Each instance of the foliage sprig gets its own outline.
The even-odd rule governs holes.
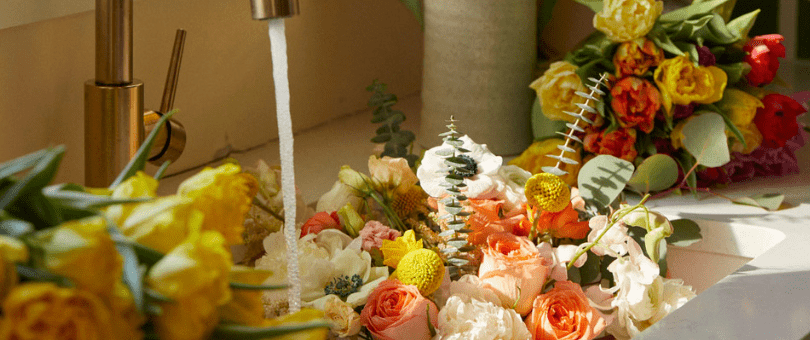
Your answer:
[[[374,143],[384,143],[384,150],[380,156],[388,156],[394,158],[405,158],[412,168],[419,157],[410,153],[415,136],[413,132],[406,130],[401,130],[400,125],[406,118],[403,112],[392,108],[398,101],[396,95],[386,92],[387,85],[374,80],[373,83],[365,89],[373,94],[368,102],[368,106],[374,107],[373,114],[372,123],[378,123],[382,125],[376,130],[376,135],[370,140]]]

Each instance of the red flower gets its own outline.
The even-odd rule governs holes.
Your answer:
[[[661,108],[661,103],[660,94],[654,85],[648,81],[634,77],[626,77],[615,84],[611,90],[611,105],[621,126],[626,128],[637,127],[642,131],[648,133],[653,130],[655,114]]]
[[[752,68],[746,77],[750,85],[757,86],[770,83],[775,76],[780,64],[778,57],[785,58],[785,48],[781,43],[785,38],[778,34],[769,34],[755,37],[747,42],[742,49],[747,53],[745,60]]]
[[[604,133],[604,131],[593,131],[587,134],[583,142],[585,151],[597,154],[605,154],[612,155],[631,162],[636,158],[637,152],[634,146],[636,139],[636,131],[631,128],[620,128],[609,133]]]
[[[803,106],[791,98],[780,94],[770,94],[765,96],[762,100],[764,107],[758,109],[754,121],[757,128],[763,137],[762,147],[772,148],[783,147],[787,141],[799,133],[799,126],[795,117],[807,111]]]
[[[336,211],[330,214],[325,212],[318,212],[304,223],[301,229],[301,233],[300,238],[308,234],[312,233],[316,234],[325,229],[337,229],[343,231],[343,229],[339,222],[339,218]]]

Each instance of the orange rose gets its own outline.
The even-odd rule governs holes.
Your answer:
[[[433,302],[423,297],[416,286],[403,284],[396,280],[385,280],[379,284],[369,296],[366,304],[361,313],[362,324],[367,327],[375,339],[382,340],[413,339],[430,339],[431,335],[428,326],[428,312],[430,322],[434,327],[438,327],[438,309]]]
[[[584,149],[589,152],[596,154],[608,154],[632,162],[638,154],[634,146],[636,139],[636,131],[631,128],[621,128],[605,134],[604,131],[590,131],[586,136],[583,142]]]
[[[613,58],[613,62],[616,68],[616,77],[621,78],[629,75],[642,76],[652,67],[658,66],[664,59],[664,55],[663,50],[659,48],[651,41],[647,39],[640,39],[640,40],[624,42],[620,44],[615,53]]]
[[[488,248],[483,250],[483,257],[479,272],[479,277],[485,287],[493,290],[498,296],[505,307],[515,306],[515,311],[522,315],[528,314],[531,310],[531,303],[540,292],[550,272],[550,268],[553,264],[552,260],[541,256],[534,244],[525,237],[520,237],[507,233],[496,233],[488,236],[487,241]]]
[[[477,245],[482,245],[486,244],[487,237],[491,234],[503,232],[517,234],[521,231],[520,224],[525,218],[525,208],[519,209],[513,209],[509,216],[501,216],[502,212],[503,200],[486,199],[471,199],[469,200],[473,213],[468,220],[468,226],[473,231],[469,233],[467,239],[470,244]],[[515,232],[517,228],[518,233]]]
[[[543,211],[540,216],[538,222],[538,231],[550,233],[553,237],[562,238],[582,239],[586,237],[590,231],[589,221],[578,221],[578,214],[573,208],[570,201],[566,208],[559,212],[554,213],[547,211]]]
[[[654,118],[661,105],[660,94],[654,85],[649,81],[634,77],[627,77],[617,82],[611,90],[611,94],[612,98],[611,105],[621,126],[627,128],[638,127],[638,129],[649,134],[653,129],[654,125]]]
[[[532,335],[534,340],[543,339],[555,340],[559,339],[572,340],[588,340],[596,338],[606,327],[606,320],[600,312],[591,306],[588,299],[578,284],[568,281],[557,281],[554,288],[545,294],[539,296],[534,300],[533,309],[530,316],[525,320],[527,327]]]

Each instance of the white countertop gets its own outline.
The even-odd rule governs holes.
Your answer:
[[[810,332],[810,228],[810,146],[805,146],[800,152],[799,160],[802,173],[774,179],[758,179],[745,183],[738,183],[719,191],[725,195],[735,197],[774,192],[785,193],[785,203],[790,207],[773,213],[751,207],[734,205],[723,199],[707,198],[696,200],[690,195],[660,199],[650,202],[649,206],[666,214],[689,218],[741,223],[775,229],[785,234],[784,240],[710,288],[678,310],[638,336],[639,339],[800,339]],[[297,134],[295,144],[296,182],[305,202],[314,202],[332,186],[342,165],[349,165],[355,170],[368,173],[367,162],[375,146],[368,140],[373,136],[376,125],[370,123],[371,115],[370,110],[351,114],[342,118]],[[273,141],[254,149],[230,154],[245,166],[252,166],[259,158],[271,165],[279,164],[278,141]],[[421,103],[418,95],[401,99],[396,107],[406,113],[407,119],[402,128],[417,132]],[[183,179],[198,170],[191,171],[164,179],[161,183],[161,194],[171,193]],[[463,133],[463,122],[459,127]]]

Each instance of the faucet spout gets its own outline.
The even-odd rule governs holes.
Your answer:
[[[144,95],[142,82],[132,78],[132,0],[96,0],[96,18],[95,37],[96,41],[95,66],[95,79],[85,81],[85,186],[103,187],[109,185],[137,151],[144,136],[143,115],[144,111],[143,100]]]
[[[276,18],[287,18],[299,14],[298,7],[298,0],[251,0],[251,4],[252,16],[254,20],[264,20]]]

